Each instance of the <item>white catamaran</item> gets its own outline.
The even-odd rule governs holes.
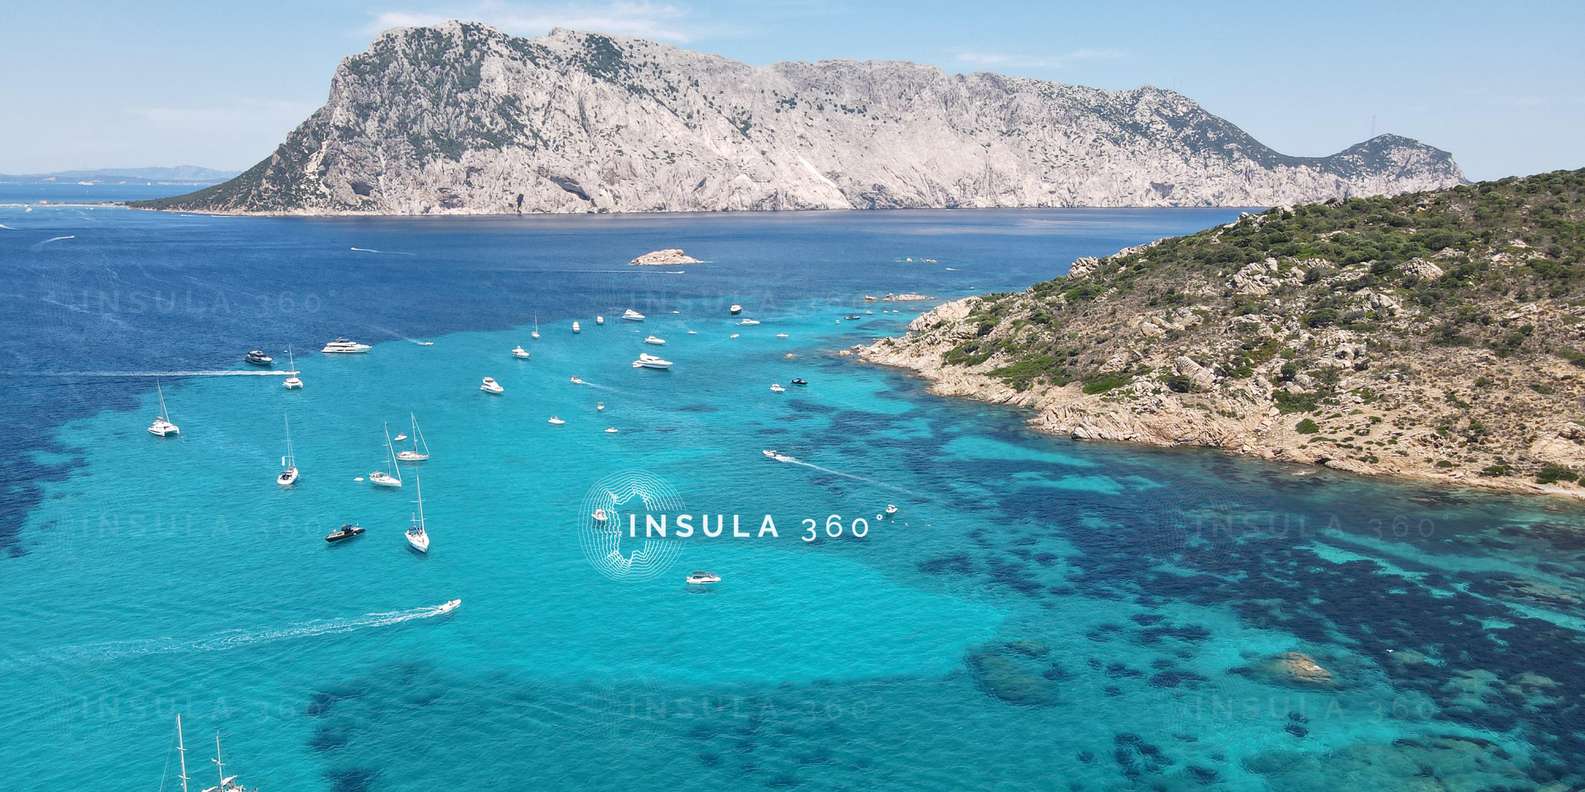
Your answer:
[[[410,413],[410,422],[411,432],[410,439],[412,447],[397,453],[396,457],[399,461],[408,462],[420,462],[430,459],[430,453],[429,448],[420,428],[416,421],[416,415]]]
[[[300,472],[296,464],[292,446],[289,424],[289,418],[282,416],[285,427],[286,445],[286,455],[281,458],[282,469],[277,478],[277,484],[282,487],[289,487],[295,484],[299,478]]]
[[[165,437],[181,433],[179,427],[168,419],[168,411],[166,407],[162,387],[157,379],[156,384],[160,409],[157,417],[153,420],[148,428],[148,432],[156,436]]]
[[[387,424],[384,432],[387,449],[387,470],[377,470],[370,473],[367,478],[373,485],[394,488],[401,488],[403,484],[393,449]]]
[[[427,532],[423,510],[421,480],[415,474],[415,485],[417,492],[417,513],[413,517],[409,527],[405,534],[406,540],[413,549],[420,553],[427,553],[430,545],[430,540]]]
[[[295,364],[295,360],[291,346],[288,350],[289,363],[288,366],[289,376],[282,382],[285,389],[302,389],[304,384],[298,374]]]

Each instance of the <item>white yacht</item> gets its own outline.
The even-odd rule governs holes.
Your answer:
[[[289,361],[288,370],[289,375],[283,382],[284,389],[302,389],[304,384],[303,381],[298,375],[295,365],[295,360],[290,346],[288,352]]]
[[[168,413],[163,396],[162,386],[157,379],[156,384],[160,408],[158,414],[148,427],[148,432],[156,436],[163,437],[179,434],[180,428],[168,419]]]
[[[392,438],[393,442],[398,443],[405,441],[409,439],[408,435],[404,433],[399,433]]]
[[[645,368],[661,370],[667,370],[673,365],[671,361],[667,360],[645,353],[641,353],[638,358],[632,364],[634,368]]]
[[[423,510],[421,480],[415,476],[415,484],[417,491],[417,514],[412,517],[409,528],[405,532],[406,541],[412,549],[420,553],[427,553],[430,545],[430,539],[428,535]],[[441,612],[448,612],[456,606],[448,602],[451,607]],[[460,600],[454,602],[460,605]]]
[[[894,504],[889,504],[884,508],[884,513],[889,516],[894,515],[898,513],[898,507]]]
[[[603,401],[601,401],[596,403],[596,408],[597,412],[603,412],[605,409],[605,405]]]
[[[572,384],[579,385],[585,384],[583,380],[578,376],[574,375],[569,378],[569,382]]]
[[[604,433],[609,434],[615,434],[620,432],[615,426],[611,427],[607,427],[604,431]]]
[[[575,334],[581,333],[581,327],[578,321],[574,320],[571,326],[572,332]]]
[[[396,488],[401,488],[403,484],[400,474],[400,469],[397,464],[387,425],[384,432],[387,449],[387,469],[374,471],[368,474],[368,481],[377,486]]]
[[[772,383],[770,387],[770,391],[774,393],[782,393],[786,390],[781,384],[777,383]]]
[[[340,337],[325,344],[321,351],[328,354],[348,354],[365,353],[372,349],[370,345],[352,341],[344,337]]]
[[[786,339],[790,337],[788,333],[784,332],[778,332],[775,337],[779,339]]]
[[[605,319],[603,315],[597,315],[595,319],[597,325],[603,326],[605,322]]]
[[[741,305],[735,303],[730,306],[729,311],[731,315],[737,315],[741,313],[743,309]]]
[[[720,576],[712,572],[706,571],[693,571],[685,578],[685,582],[689,585],[694,586],[704,586],[718,584],[721,580]]]
[[[557,416],[554,415],[549,417],[547,421],[550,425],[559,426],[567,424],[565,420]]]
[[[504,388],[495,380],[491,377],[484,377],[481,382],[480,390],[493,395],[498,395],[504,393]]]
[[[624,311],[621,318],[626,321],[641,322],[645,320],[645,315],[636,311],[636,310],[629,308]]]
[[[737,323],[741,326],[756,326],[760,324],[761,321],[750,318],[744,318]]]
[[[429,448],[420,428],[416,421],[416,415],[410,412],[411,447],[397,453],[396,458],[403,462],[422,462],[430,459],[430,453]],[[407,435],[399,435],[397,440],[406,439]]]
[[[531,355],[529,352],[520,345],[516,345],[511,351],[512,356],[517,359],[525,360],[530,359]]]
[[[290,434],[289,419],[283,416],[283,422],[285,427],[286,445],[286,455],[281,458],[282,469],[277,478],[277,484],[282,487],[289,487],[295,484],[299,478],[300,472],[295,462]]]
[[[642,341],[646,344],[660,346],[664,346],[666,343],[665,339],[654,335],[649,335]]]

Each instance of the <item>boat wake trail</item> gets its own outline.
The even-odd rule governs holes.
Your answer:
[[[30,246],[30,250],[35,252],[39,251],[45,246],[55,242],[75,239],[76,235],[65,235],[50,238]]]
[[[394,251],[384,251],[376,249],[365,248],[353,246],[349,248],[351,251],[356,252],[381,255],[393,255],[412,256],[417,254],[408,252]]]
[[[786,455],[780,455],[774,459],[779,462],[806,467],[824,473],[862,482],[909,496],[913,498],[924,499],[921,495],[910,490],[876,479],[829,468]]]
[[[198,371],[54,371],[32,372],[0,372],[0,377],[55,377],[78,378],[166,378],[243,376],[262,377],[280,377],[296,375],[296,370],[220,370]]]
[[[225,651],[249,646],[385,627],[446,615],[456,608],[460,601],[454,600],[447,603],[398,611],[370,613],[359,617],[310,621],[284,628],[253,630],[230,630],[195,640],[183,640],[166,637],[126,641],[115,641],[64,647],[40,652],[30,660],[36,664],[75,663],[100,663],[145,656]]]

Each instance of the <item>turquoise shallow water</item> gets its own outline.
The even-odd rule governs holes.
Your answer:
[[[860,294],[912,290],[943,296],[1026,285],[1080,256],[1224,220],[1229,212],[1027,212],[513,220],[303,221],[176,217],[68,207],[0,210],[0,246],[10,278],[6,388],[42,431],[10,454],[5,505],[18,515],[0,562],[2,727],[8,741],[0,788],[57,789],[93,777],[125,789],[172,787],[172,716],[184,714],[192,757],[221,729],[230,767],[265,790],[408,790],[496,786],[626,789],[708,784],[731,789],[1329,789],[1342,774],[1368,789],[1422,783],[1518,788],[1579,780],[1582,689],[1580,512],[1557,504],[1433,490],[1187,452],[1072,443],[1028,433],[1016,412],[930,397],[911,379],[836,356],[846,345],[900,331],[916,308],[862,304]],[[775,516],[780,539],[689,541],[670,572],[648,581],[608,580],[583,558],[577,530],[585,490],[604,476],[637,469],[665,478],[693,510]],[[243,348],[297,346],[305,390],[257,377],[169,377],[165,395],[182,437],[160,442],[143,431],[155,407],[151,381],[53,373],[233,369]],[[382,464],[382,422],[402,431],[415,411],[434,454],[395,492],[353,480]],[[902,509],[863,538],[800,542],[800,517],[872,516],[890,501]],[[712,261],[679,275],[624,267],[628,256],[675,243]],[[1302,651],[1331,672],[1327,684],[1300,683],[1266,671],[1274,656]],[[401,541],[419,474],[434,549],[415,557]],[[304,478],[294,490],[272,484],[288,416]],[[339,332],[379,342],[369,356],[329,357],[306,351]],[[319,537],[352,518],[369,529],[358,541],[328,548]],[[680,575],[699,567],[724,575],[716,590],[688,592]],[[671,373],[632,369],[641,350],[677,361]],[[763,325],[738,328],[724,308],[737,300]],[[476,390],[485,374],[507,387],[500,398]],[[630,304],[650,315],[642,325],[615,319]],[[456,596],[465,604],[447,617],[431,608]],[[764,460],[768,446],[807,464]],[[639,343],[650,332],[669,339],[660,351]],[[770,393],[797,375],[811,385]]]

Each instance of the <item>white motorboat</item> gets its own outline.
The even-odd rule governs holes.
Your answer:
[[[779,339],[785,339],[790,337],[788,333],[782,332],[777,333],[775,337]]]
[[[430,546],[430,539],[428,535],[423,509],[421,486],[421,480],[415,476],[415,485],[417,492],[417,513],[411,519],[409,528],[405,532],[406,541],[412,549],[420,553],[427,553]],[[447,604],[453,609],[460,604],[460,600],[454,600]],[[443,609],[442,613],[449,612],[449,609]]]
[[[603,326],[605,322],[605,319],[603,315],[596,315],[596,324]]]
[[[694,330],[690,329],[691,330],[687,330],[687,334],[690,335],[696,335],[698,331]]]
[[[480,390],[493,395],[498,395],[504,393],[504,387],[491,377],[484,377],[481,382]]]
[[[602,412],[605,410],[605,406],[604,402],[597,402],[596,407],[597,412]]]
[[[520,345],[516,345],[511,351],[512,356],[517,359],[525,360],[530,359],[531,355],[529,352]]]
[[[626,321],[641,322],[645,320],[645,315],[633,309],[629,308],[624,311],[621,318]]]
[[[756,326],[762,323],[760,321],[750,318],[744,318],[738,322],[739,326]]]
[[[730,306],[729,311],[731,315],[737,315],[741,313],[744,308],[739,304],[734,303]]]
[[[408,435],[404,433],[399,433],[392,438],[393,442],[399,443],[405,441],[409,439]]]
[[[352,341],[344,337],[339,337],[325,344],[321,351],[328,354],[350,354],[365,353],[372,349],[370,345]]]
[[[740,337],[740,333],[733,333],[728,337],[731,339],[736,339]]]
[[[436,608],[436,615],[443,615],[448,614],[457,609],[463,602],[458,598],[447,601]]]
[[[547,419],[547,423],[551,425],[558,426],[565,425],[566,421],[558,416],[553,415]]]
[[[163,396],[162,386],[157,379],[156,384],[160,408],[158,414],[148,427],[148,432],[156,436],[165,437],[181,433],[179,427],[168,419],[168,413]]]
[[[398,460],[404,462],[422,462],[430,459],[430,453],[427,443],[417,422],[415,414],[410,413],[410,425],[412,433],[411,440],[411,447],[395,454]],[[397,441],[408,438],[406,435],[399,435]]]
[[[571,326],[572,332],[575,334],[581,333],[581,327],[578,321],[574,320]]]
[[[373,485],[392,488],[401,488],[403,484],[400,474],[400,469],[397,464],[387,424],[384,433],[387,449],[387,469],[374,471],[368,474],[368,479]]]
[[[777,451],[773,449],[762,449],[762,455],[770,459],[776,459],[778,455]]]
[[[774,393],[782,393],[786,390],[781,384],[777,383],[772,383],[770,387],[770,391]]]
[[[616,427],[607,427],[604,431],[604,433],[609,434],[615,434],[620,432]]]
[[[288,368],[289,375],[283,382],[284,389],[302,389],[304,384],[303,381],[298,375],[295,365],[295,360],[290,346],[288,352],[289,361]]]
[[[283,416],[283,422],[285,427],[286,445],[286,455],[281,458],[282,469],[277,478],[277,485],[283,487],[289,487],[295,484],[300,476],[300,472],[295,462],[290,434],[289,419]]]
[[[872,295],[865,294],[862,299],[866,302],[876,302],[878,298]]]
[[[602,507],[595,509],[592,513],[592,517],[596,522],[603,523],[608,520],[608,512]]]
[[[665,339],[654,335],[649,335],[642,341],[646,344],[660,346],[664,346],[666,343]]]
[[[898,513],[898,507],[894,504],[889,504],[884,508],[884,513],[889,516],[894,515]]]
[[[537,313],[534,318],[534,327],[531,333],[531,339],[536,340],[541,338],[539,327],[537,320]]]
[[[799,461],[794,457],[781,453],[773,449],[766,449],[761,451],[765,457],[778,462],[794,462]]]
[[[721,581],[721,577],[713,572],[705,571],[693,571],[685,578],[685,582],[689,585],[696,586],[704,586],[717,584]]]
[[[667,370],[673,365],[671,361],[660,358],[652,355],[641,353],[638,358],[632,364],[634,368],[644,368],[662,370]]]
[[[581,385],[585,382],[579,377],[574,375],[569,378],[570,384]]]

